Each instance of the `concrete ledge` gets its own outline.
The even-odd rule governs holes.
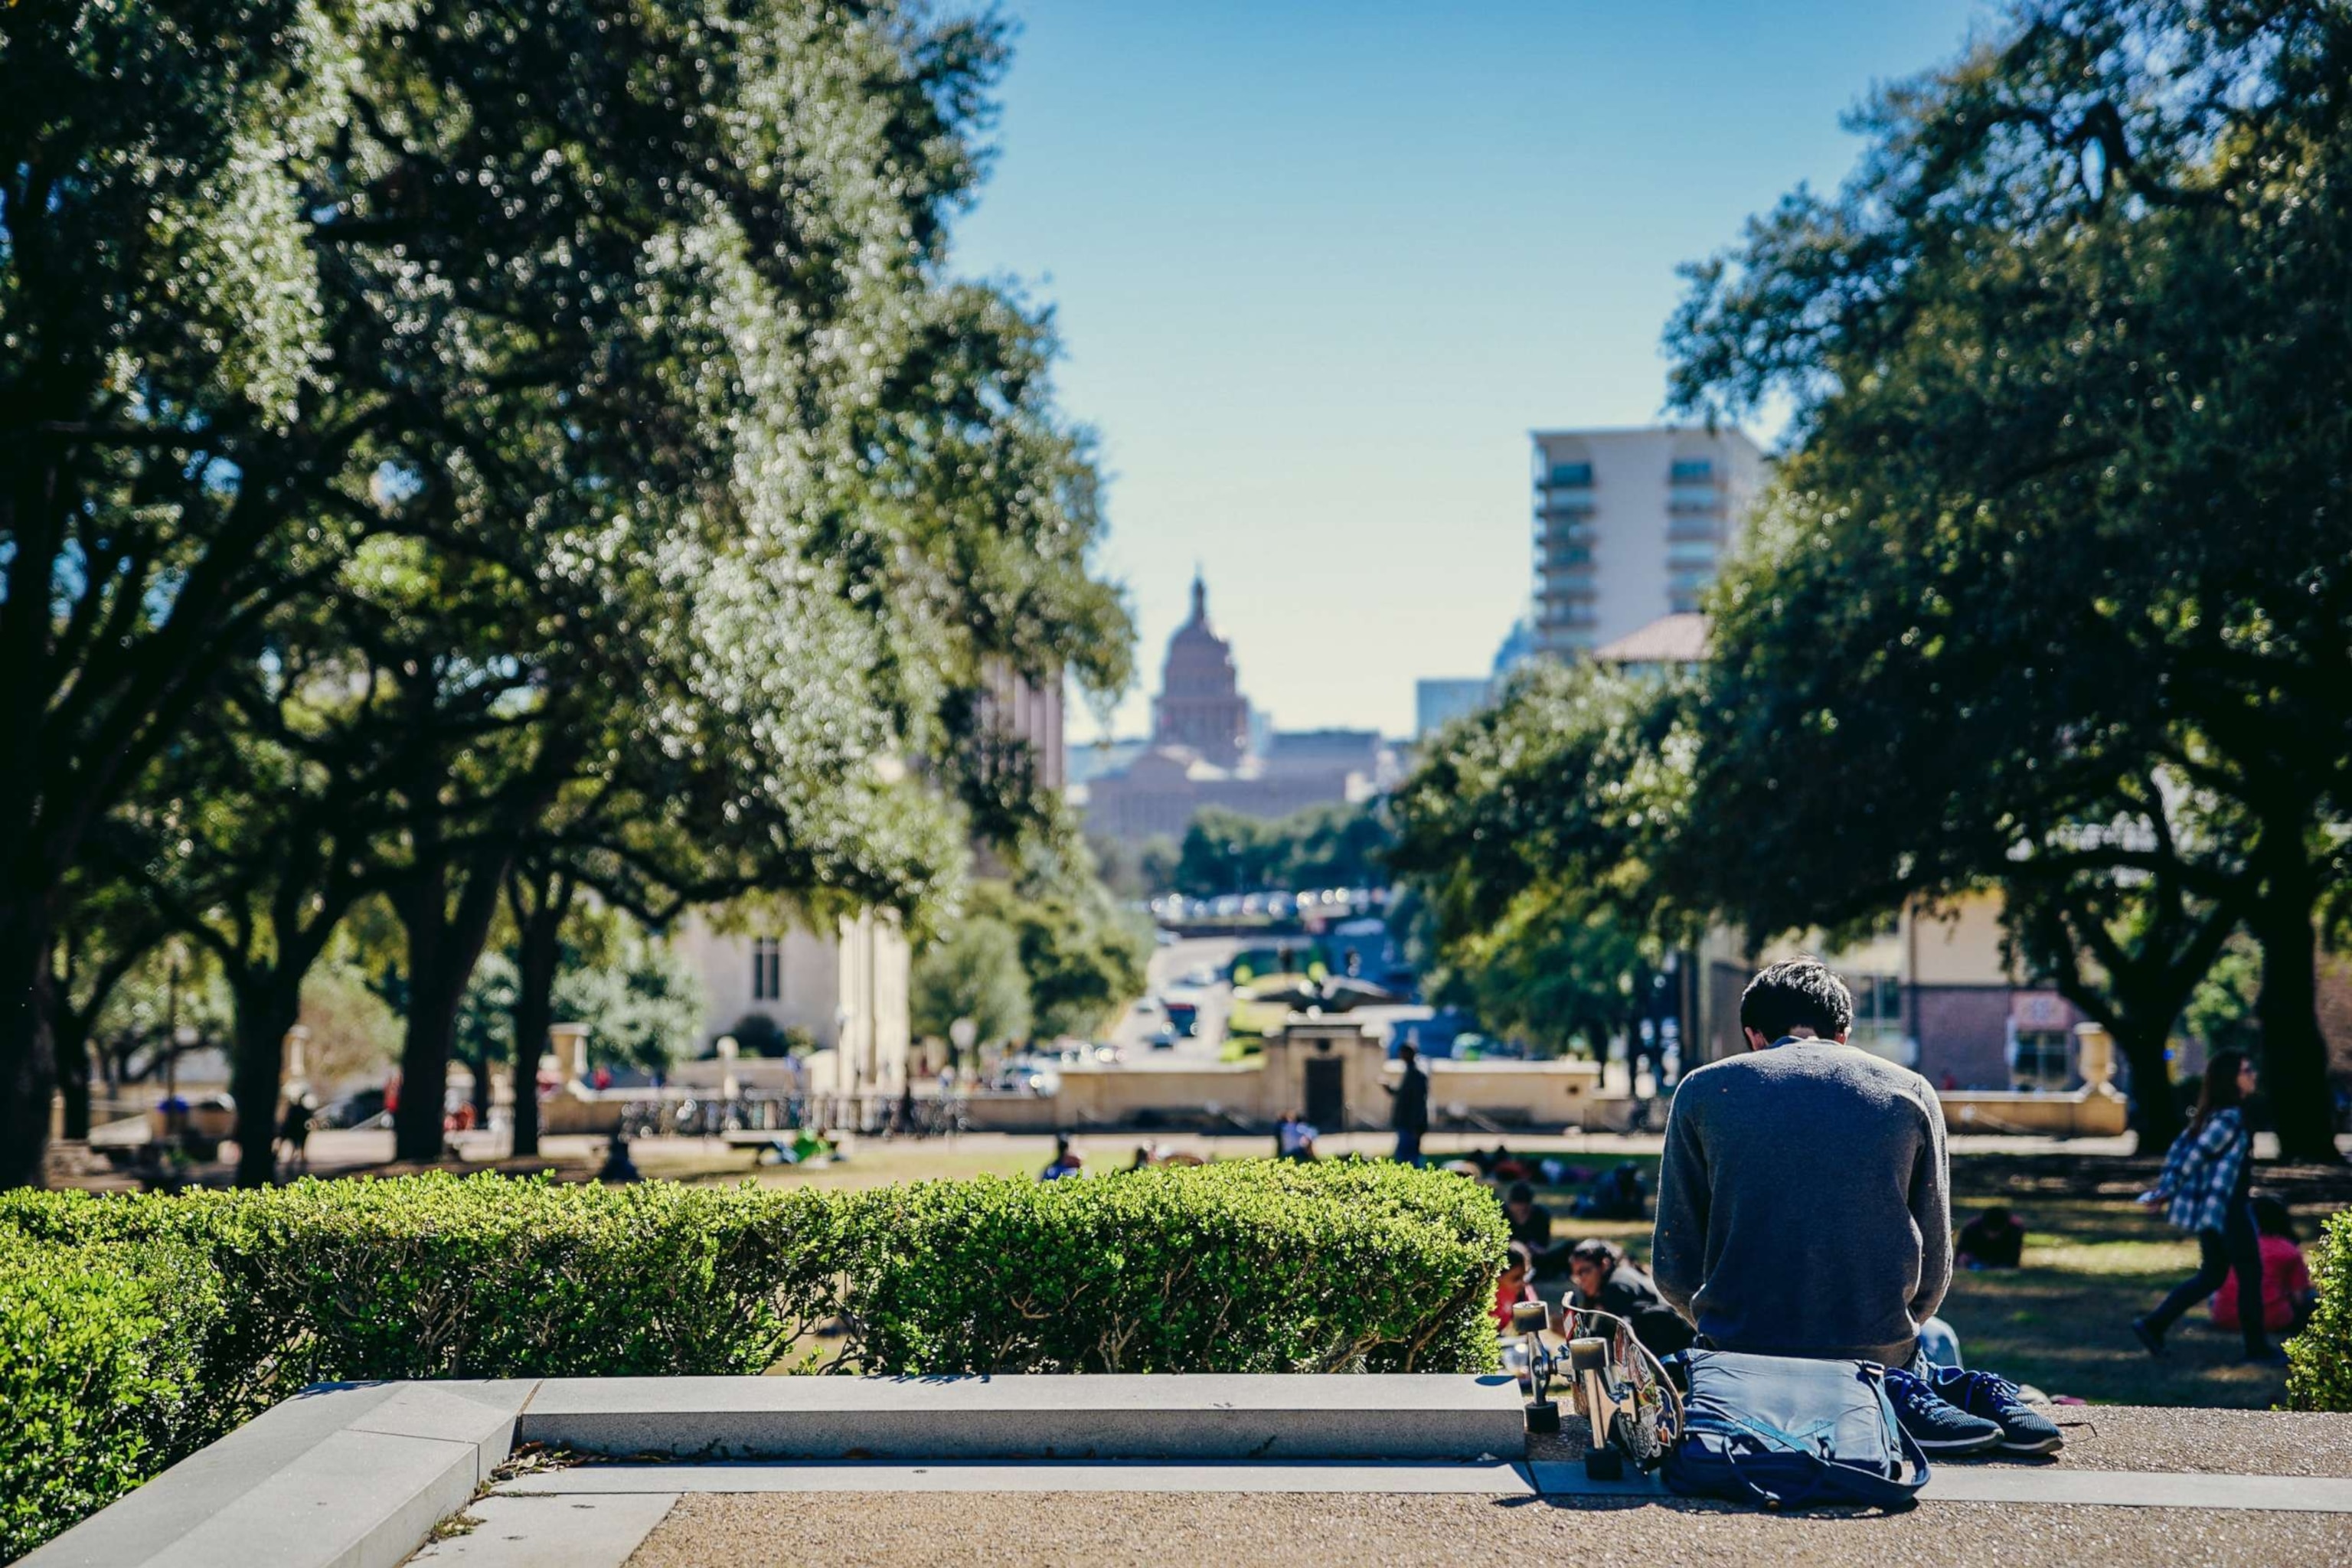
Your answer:
[[[1488,1459],[1517,1457],[1524,1451],[1521,1395],[1508,1376],[1443,1375],[1096,1375],[853,1379],[821,1377],[547,1379],[519,1422],[516,1438],[613,1456],[657,1455],[706,1459],[816,1458]]]
[[[23,1568],[119,1568],[150,1564],[186,1568],[390,1568],[404,1562],[440,1519],[464,1505],[513,1447],[514,1417],[537,1384],[524,1381],[322,1385],[286,1401],[21,1560]]]
[[[1936,1463],[1919,1498],[1923,1503],[1948,1502],[2165,1508],[2207,1510],[2261,1510],[2352,1513],[2352,1479],[2070,1469],[2054,1465],[1947,1462]],[[1580,1463],[1541,1461],[1528,1466],[1537,1489],[1545,1495],[1673,1500],[1675,1496],[1655,1477],[1635,1477],[1614,1482],[1590,1480]]]
[[[1534,1497],[1536,1490],[1522,1464],[1508,1462],[1416,1463],[1379,1461],[1238,1462],[1190,1464],[1119,1461],[994,1463],[952,1461],[934,1464],[769,1462],[667,1465],[601,1464],[540,1472],[501,1485],[489,1501],[643,1497],[672,1499],[688,1494],[753,1493],[1048,1492],[1391,1494],[1456,1494]]]

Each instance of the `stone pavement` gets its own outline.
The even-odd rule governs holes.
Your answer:
[[[413,1560],[421,1568],[798,1568],[806,1562],[1162,1564],[1216,1560],[1418,1563],[1603,1556],[1608,1563],[1778,1563],[1895,1568],[1908,1564],[2259,1563],[2326,1564],[2352,1561],[2352,1418],[2227,1410],[2068,1409],[2068,1447],[2056,1460],[1939,1464],[1922,1505],[1903,1515],[1831,1510],[1784,1517],[1670,1497],[1647,1481],[1613,1488],[1588,1484],[1569,1444],[1547,1444],[1529,1463],[1055,1464],[603,1464],[540,1471],[508,1481],[470,1509],[471,1532],[428,1545]]]

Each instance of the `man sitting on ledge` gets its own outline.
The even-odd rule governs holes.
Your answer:
[[[1946,1131],[1937,1095],[1920,1075],[1846,1044],[1853,1013],[1850,992],[1818,959],[1798,958],[1764,969],[1743,994],[1738,1016],[1748,1051],[1689,1072],[1674,1093],[1659,1179],[1651,1268],[1660,1293],[1698,1330],[1701,1344],[1733,1352],[1880,1362],[1903,1426],[1930,1453],[2052,1452],[2062,1441],[2057,1426],[2020,1401],[2012,1385],[1989,1374],[1931,1367],[1918,1353],[1919,1331],[1939,1306],[1953,1276]]]

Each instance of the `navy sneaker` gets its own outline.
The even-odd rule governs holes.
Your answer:
[[[2002,1443],[2003,1429],[1999,1422],[1963,1411],[1937,1394],[1923,1377],[1899,1368],[1887,1368],[1884,1382],[1902,1427],[1924,1452],[1932,1455],[1963,1455],[1987,1452]]]
[[[2024,1455],[2044,1455],[2055,1452],[2064,1444],[2061,1429],[2045,1415],[2023,1401],[2016,1385],[1990,1373],[1937,1367],[1930,1381],[1936,1394],[1967,1414],[1993,1421],[2001,1432],[1997,1446],[2003,1452]]]
[[[2167,1356],[2168,1352],[2162,1331],[2157,1330],[2144,1319],[2134,1319],[2129,1326],[2134,1335],[2151,1356],[2161,1359]]]

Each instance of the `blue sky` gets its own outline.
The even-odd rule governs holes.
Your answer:
[[[1244,692],[1285,727],[1360,725],[1409,734],[1416,677],[1482,674],[1529,589],[1528,429],[1653,423],[1664,391],[1658,334],[1680,291],[1675,267],[1732,242],[1745,218],[1801,181],[1833,185],[1859,151],[1838,121],[1875,82],[1910,75],[1957,52],[1983,7],[1953,0],[1839,0],[1799,5],[1690,0],[1679,4],[1259,0],[1006,0],[1022,29],[1003,96],[993,174],[957,239],[961,270],[1017,279],[1055,309],[1067,353],[1058,380],[1065,406],[1100,433],[1111,532],[1102,564],[1129,586],[1139,616],[1143,676],[1116,719],[1119,733],[1138,732],[1196,561],[1208,572],[1212,619],[1234,643]],[[1093,717],[1073,713],[1073,744],[1099,733]]]

